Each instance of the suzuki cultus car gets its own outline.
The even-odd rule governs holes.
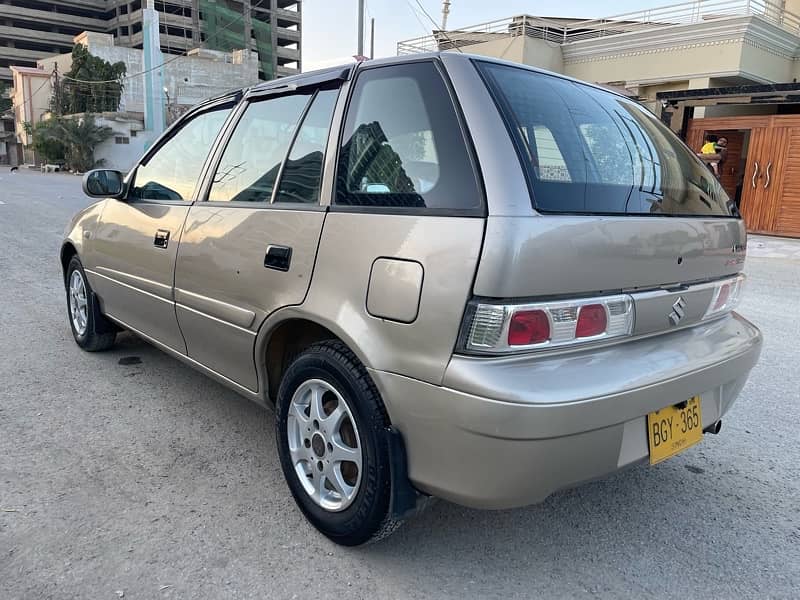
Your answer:
[[[734,312],[742,293],[746,238],[744,224],[715,177],[670,130],[641,105],[609,91],[545,72],[474,56],[451,53],[378,60],[269,82],[205,102],[178,119],[126,176],[112,170],[93,170],[83,179],[86,193],[101,200],[74,217],[61,250],[70,324],[77,344],[88,352],[110,348],[119,330],[129,330],[250,399],[275,409],[278,453],[290,491],[310,522],[334,541],[352,546],[387,535],[431,495],[470,507],[497,509],[537,503],[555,491],[643,462],[658,463],[717,431],[761,352],[759,329]]]

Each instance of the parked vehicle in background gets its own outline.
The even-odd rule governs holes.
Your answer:
[[[61,250],[71,327],[78,345],[91,351],[109,348],[119,328],[126,328],[254,401],[276,408],[276,436],[284,475],[301,510],[320,531],[340,544],[356,545],[388,534],[429,495],[472,507],[498,509],[539,502],[553,492],[640,462],[656,463],[699,442],[704,431],[716,432],[761,352],[761,334],[735,311],[742,289],[746,230],[717,180],[692,152],[651,114],[628,99],[586,84],[508,63],[451,53],[373,61],[270,82],[199,105],[174,125],[127,176],[101,169],[85,175],[85,192],[102,200],[75,216]]]

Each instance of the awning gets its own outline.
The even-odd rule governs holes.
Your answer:
[[[733,104],[739,105],[756,104],[777,104],[800,103],[800,83],[777,83],[775,84],[761,84],[673,91],[656,93],[656,98],[664,106],[703,106]]]

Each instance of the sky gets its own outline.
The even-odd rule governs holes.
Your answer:
[[[681,0],[534,0],[452,0],[447,29],[452,29],[510,17],[519,14],[592,18],[603,17],[677,3]],[[303,22],[302,58],[304,71],[340,64],[349,60],[357,52],[357,14],[358,0],[302,0]],[[365,21],[365,54],[369,54],[369,18],[375,18],[375,58],[395,55],[398,41],[429,35],[434,25],[418,6],[418,1],[438,24],[441,18],[441,0],[366,0],[367,13]]]

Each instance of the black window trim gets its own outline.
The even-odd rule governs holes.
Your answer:
[[[330,212],[379,214],[394,215],[485,218],[488,214],[484,181],[471,136],[461,107],[446,68],[438,57],[424,57],[397,63],[381,64],[359,63],[349,89],[338,134],[338,140],[336,146],[336,159],[334,169],[331,203],[329,208]],[[478,190],[479,206],[466,209],[353,205],[336,205],[339,160],[342,149],[345,125],[361,73],[374,69],[386,69],[418,63],[432,63],[443,81],[456,115],[462,139],[466,149],[470,165]]]
[[[150,204],[179,205],[183,206],[192,204],[197,201],[201,194],[208,164],[227,127],[235,113],[243,93],[239,91],[234,94],[209,100],[191,109],[172,124],[162,133],[129,172],[123,183],[125,190],[123,198],[125,202]],[[191,199],[169,200],[130,198],[129,194],[134,183],[139,167],[147,164],[152,157],[170,140],[182,130],[185,125],[198,116],[226,107],[226,105],[230,105],[230,112],[211,146],[201,167]]]
[[[294,145],[297,136],[305,118],[320,90],[337,89],[341,92],[341,78],[326,77],[318,79],[312,84],[293,86],[282,85],[268,88],[246,96],[221,132],[214,151],[203,173],[203,182],[196,200],[208,206],[238,208],[319,211],[326,211],[328,207],[321,204],[321,198],[315,203],[285,202],[275,202],[276,193],[281,182],[286,161]],[[286,152],[280,166],[269,202],[257,202],[208,200],[214,176],[225,151],[248,107],[254,104],[282,97],[308,93],[309,88],[313,91],[299,118]],[[325,159],[328,143],[324,155],[320,175],[320,185],[323,179],[325,168]],[[334,113],[331,117],[331,126],[328,133],[328,140],[330,138],[335,110],[334,104]]]
[[[316,90],[328,87],[340,87],[344,82],[349,80],[354,69],[352,65],[342,68],[334,68],[315,74],[302,75],[289,78],[283,78],[256,86],[250,89],[245,96],[246,100],[251,101],[281,94],[290,94],[308,90],[310,88]]]
[[[524,175],[530,198],[532,208],[538,213],[544,215],[573,216],[594,216],[660,218],[676,218],[680,219],[693,218],[724,219],[741,220],[742,217],[732,200],[728,202],[732,215],[701,215],[658,213],[633,213],[594,211],[562,211],[543,209],[537,206],[531,171],[523,159],[527,151],[514,123],[512,120],[514,113],[504,95],[496,93],[499,88],[488,68],[484,68],[483,65],[498,66],[524,71],[539,76],[558,79],[600,91],[631,101],[624,96],[613,91],[568,77],[564,77],[519,65],[503,63],[489,60],[472,58],[470,59],[496,105],[516,152],[521,169]],[[685,147],[693,153],[684,140],[676,136]]]

